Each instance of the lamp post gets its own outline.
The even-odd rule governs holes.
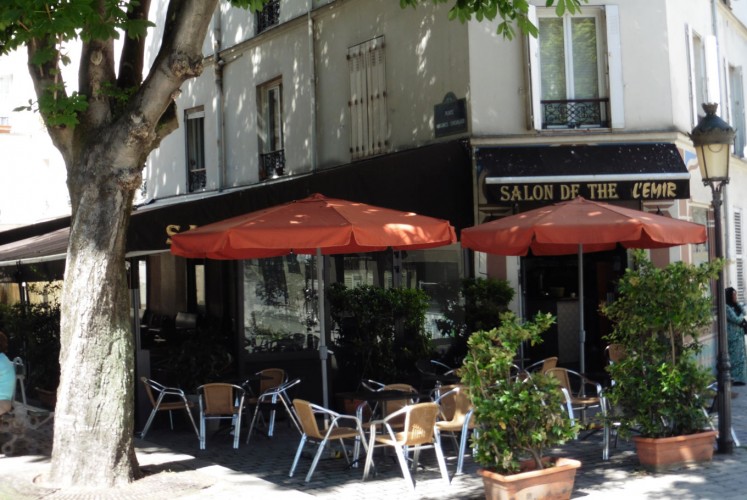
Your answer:
[[[719,259],[723,258],[722,229],[721,225],[722,187],[729,183],[729,170],[730,148],[736,134],[734,129],[716,115],[717,104],[707,103],[702,105],[706,115],[690,133],[690,137],[695,147],[703,183],[711,188],[714,214],[715,244],[715,257]],[[717,375],[718,387],[717,400],[719,416],[719,433],[717,443],[719,453],[729,454],[733,453],[734,445],[731,435],[731,381],[726,320],[724,281],[723,269],[718,272],[716,287],[717,321],[717,342],[718,346],[717,363]]]

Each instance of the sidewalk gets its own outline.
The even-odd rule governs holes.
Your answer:
[[[377,460],[377,476],[362,483],[362,470],[347,468],[344,459],[329,456],[321,461],[310,483],[305,483],[304,478],[310,464],[311,445],[300,462],[295,477],[289,478],[288,473],[299,438],[297,432],[281,421],[274,438],[254,434],[248,446],[243,439],[238,450],[231,449],[231,441],[225,433],[208,436],[207,449],[200,451],[193,432],[186,426],[171,432],[162,420],[145,441],[136,440],[138,459],[149,476],[125,488],[103,491],[60,492],[32,483],[33,479],[46,471],[49,465],[48,457],[38,456],[0,457],[0,500],[63,499],[220,499],[235,496],[258,498],[288,499],[319,498],[393,499],[398,497],[432,499],[483,499],[482,481],[475,473],[477,467],[469,458],[465,462],[465,473],[455,478],[448,487],[443,482],[430,452],[424,452],[425,465],[414,474],[417,482],[415,494],[411,494],[394,461]],[[745,387],[736,387],[737,398],[732,400],[733,426],[742,445],[733,455],[715,455],[713,462],[665,474],[647,473],[640,468],[631,443],[622,440],[611,451],[611,461],[601,461],[601,437],[598,433],[587,438],[569,443],[553,453],[580,459],[583,465],[577,474],[573,498],[596,499],[622,498],[733,499],[747,497],[747,391]],[[448,462],[449,470],[454,471],[454,460]]]

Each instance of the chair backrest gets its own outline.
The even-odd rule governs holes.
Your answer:
[[[202,398],[205,415],[230,415],[236,413],[241,405],[236,402],[236,398],[243,399],[244,390],[240,387],[232,384],[222,383],[211,383],[201,386]],[[234,393],[238,390],[238,394]]]
[[[268,368],[260,371],[259,373],[262,377],[259,384],[260,394],[268,390],[282,385],[287,379],[286,373],[283,369],[277,368]]]
[[[153,393],[153,386],[151,383],[152,381],[146,377],[142,376],[141,380],[144,386],[149,400],[154,408],[156,407],[157,403]]]
[[[293,405],[296,411],[303,433],[312,438],[322,440],[324,437],[319,429],[318,423],[311,405],[308,401],[299,399],[293,399]]]
[[[541,371],[543,373],[544,373],[548,370],[556,367],[557,365],[558,357],[549,357],[545,359],[544,359],[542,364]]]
[[[570,378],[566,369],[557,367],[547,370],[545,373],[552,376],[556,378],[560,384],[561,387],[567,390],[570,394],[574,394],[571,388]]]
[[[625,347],[621,344],[614,343],[609,345],[605,349],[607,359],[609,364],[615,363],[620,361],[626,357]]]
[[[431,402],[413,404],[406,408],[406,413],[403,433],[405,438],[404,446],[415,446],[432,443],[433,441],[435,423],[439,412],[438,404]]]
[[[455,424],[461,425],[467,417],[468,413],[473,409],[472,403],[468,396],[464,386],[462,385],[449,385],[442,386],[440,390],[442,395],[439,399],[440,409],[441,414],[445,420]]]
[[[410,399],[399,399],[395,400],[388,400],[383,402],[383,411],[385,416],[395,412],[411,403]],[[415,393],[418,391],[410,384],[398,383],[391,384],[386,385],[380,390],[394,390]]]

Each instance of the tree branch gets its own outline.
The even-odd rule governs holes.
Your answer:
[[[146,37],[139,37],[135,38],[126,33],[124,42],[121,53],[117,84],[118,88],[123,90],[136,87],[141,83],[143,78],[144,56]],[[128,14],[128,19],[133,20],[147,20],[151,0],[140,0],[132,9]]]

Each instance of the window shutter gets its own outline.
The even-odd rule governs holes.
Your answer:
[[[539,39],[527,34],[528,60],[528,67],[530,87],[529,110],[529,127],[539,131],[542,127],[541,87],[541,76],[539,54]],[[533,25],[538,27],[539,25],[536,7],[530,5],[527,15],[529,20]]]
[[[744,258],[743,245],[742,222],[742,210],[735,210],[733,215],[734,225],[735,256],[736,280],[736,285],[735,287],[738,291],[740,301],[744,301],[745,280],[744,271]]]
[[[349,48],[348,58],[350,79],[350,99],[349,103],[350,115],[350,152],[353,159],[365,156],[365,142],[367,123],[367,118],[365,114],[365,63],[363,51],[363,47],[361,45]]]
[[[609,5],[605,7],[605,14],[607,45],[607,59],[609,83],[611,124],[611,128],[624,128],[625,124],[624,115],[624,91],[622,67],[621,52],[621,40],[619,22],[619,10],[617,5]]]
[[[690,26],[686,24],[685,29],[686,33],[686,47],[688,66],[689,93],[691,104],[691,123],[693,127],[698,123],[698,117],[697,100],[695,88],[695,71],[694,52],[692,30]]]
[[[379,37],[371,41],[367,55],[368,68],[368,91],[367,95],[369,107],[369,154],[380,154],[384,152],[387,138],[386,101],[386,85],[384,43],[383,37]]]
[[[716,37],[711,35],[704,38],[705,58],[706,93],[708,102],[720,104],[719,73],[718,53]],[[723,109],[720,105],[719,109]]]

